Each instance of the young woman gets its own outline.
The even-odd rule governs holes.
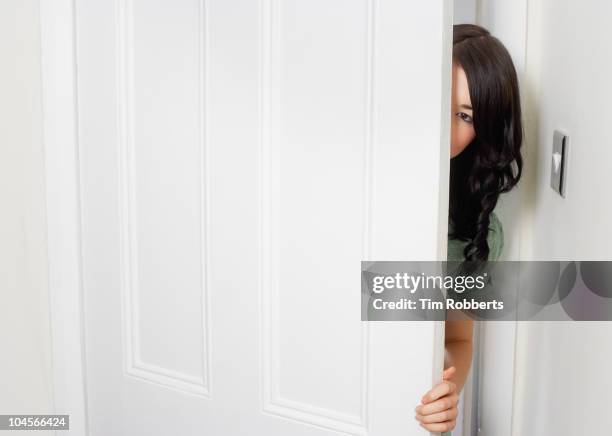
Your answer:
[[[518,183],[522,172],[522,158],[520,152],[522,137],[521,111],[517,76],[510,55],[500,41],[479,25],[454,25],[453,50],[451,147],[448,260],[485,262],[498,259],[503,248],[503,232],[501,223],[493,211],[501,194],[510,190]],[[456,425],[458,397],[469,372],[472,356],[472,320],[446,321],[444,380],[426,393],[415,410],[417,419],[423,427],[432,432],[450,432]]]

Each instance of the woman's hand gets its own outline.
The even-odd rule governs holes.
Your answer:
[[[415,418],[419,421],[421,426],[432,432],[444,432],[451,431],[455,427],[458,414],[457,404],[459,398],[456,385],[450,379],[457,369],[453,366],[443,371],[443,380],[424,395],[420,404],[415,409],[416,414]]]

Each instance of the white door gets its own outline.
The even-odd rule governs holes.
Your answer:
[[[449,1],[349,0],[75,0],[82,279],[88,434],[93,436],[232,435],[279,436],[349,434],[380,436],[427,434],[414,419],[414,409],[422,394],[442,375],[441,323],[361,323],[360,318],[360,260],[432,260],[445,256],[451,9]]]

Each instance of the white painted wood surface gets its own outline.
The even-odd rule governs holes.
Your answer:
[[[44,21],[59,15],[68,29],[74,12],[75,34],[50,26],[47,35],[66,37],[49,44],[44,70],[48,90],[63,82],[69,98],[48,92],[45,116],[54,125],[54,108],[67,117],[55,142],[46,140],[51,184],[65,180],[48,205],[57,218],[49,253],[64,253],[54,271],[73,282],[52,289],[52,300],[69,305],[55,321],[54,337],[65,339],[73,360],[65,367],[78,369],[73,379],[62,374],[57,382],[75,391],[57,399],[58,407],[74,414],[75,434],[114,435],[220,434],[321,435],[331,434],[406,435],[426,434],[412,416],[419,397],[441,376],[443,323],[365,323],[360,322],[358,262],[363,259],[431,260],[445,257],[448,160],[448,114],[452,5],[447,0],[421,5],[397,1],[211,1],[77,0],[73,11],[67,1],[59,11],[48,7]],[[79,318],[78,301],[83,296],[84,316]],[[76,77],[53,75],[53,71],[76,73]],[[70,238],[58,242],[63,227]]]

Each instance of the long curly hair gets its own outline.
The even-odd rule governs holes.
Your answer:
[[[523,161],[520,150],[523,138],[520,99],[517,76],[511,57],[503,44],[483,27],[469,24],[454,25],[453,40],[453,61],[461,66],[466,73],[473,113],[473,125],[476,138],[458,155],[450,160],[449,218],[454,226],[448,237],[469,241],[464,250],[465,260],[479,263],[488,261],[489,249],[487,238],[489,232],[490,216],[496,205],[500,194],[510,191],[518,182],[522,173]]]

